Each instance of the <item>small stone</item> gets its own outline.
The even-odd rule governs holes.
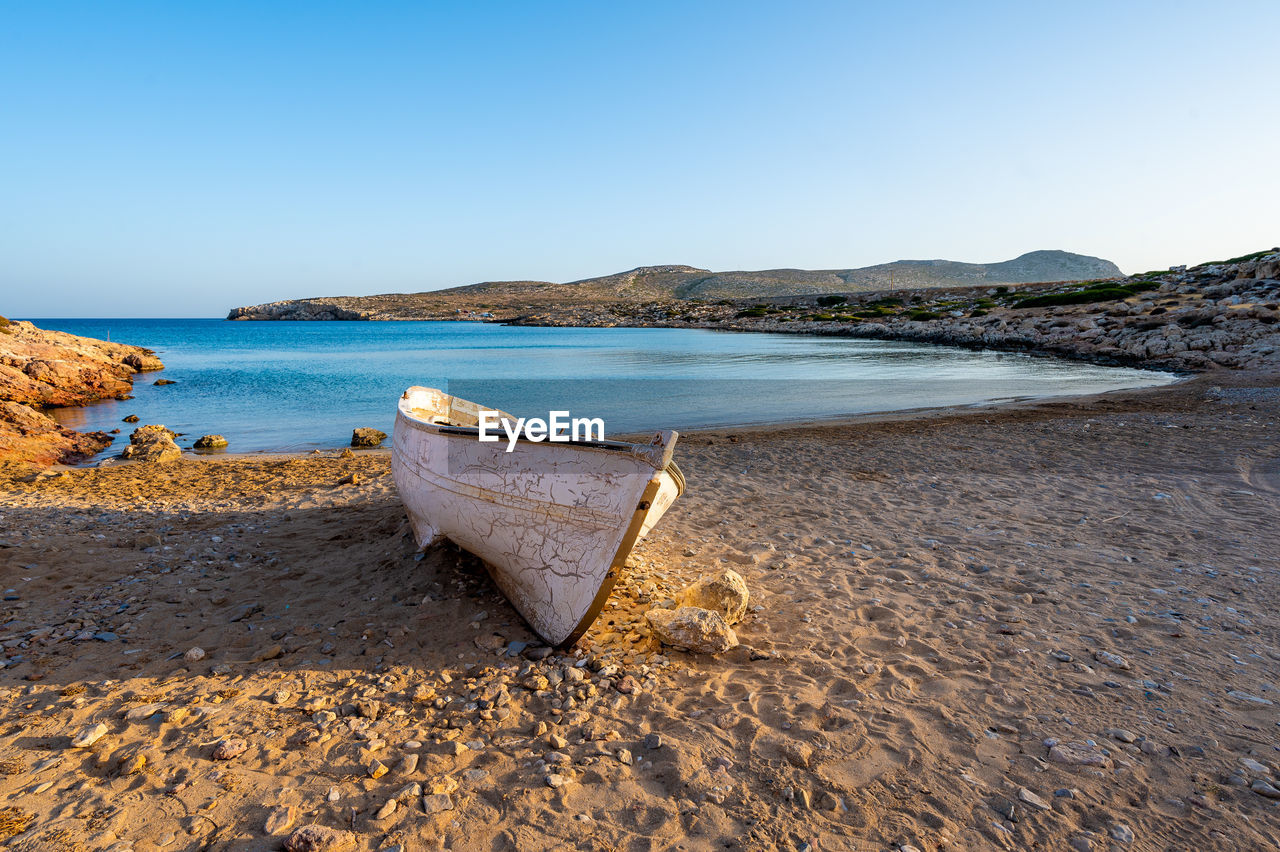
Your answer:
[[[185,652],[183,655],[183,659],[187,662],[197,662],[205,658],[206,652],[202,649],[198,647],[193,647]]]
[[[1131,665],[1125,658],[1107,651],[1099,650],[1094,653],[1094,659],[1113,669],[1122,670],[1131,670]]]
[[[291,692],[285,689],[281,689],[274,692],[272,698],[273,705],[283,705],[289,702],[292,696]]]
[[[565,748],[568,744],[567,738],[554,733],[547,736],[547,744],[554,750],[559,750]]]
[[[1024,787],[1019,789],[1017,796],[1020,801],[1039,810],[1046,811],[1051,810],[1050,804],[1042,798],[1025,787]]]
[[[311,824],[297,829],[285,840],[284,849],[288,852],[342,852],[355,846],[355,837],[351,832],[338,830],[316,824]]]
[[[567,776],[556,773],[552,773],[545,776],[545,782],[547,786],[554,788],[558,788],[567,784],[569,780]]]
[[[403,756],[397,768],[398,773],[404,775],[411,774],[416,771],[419,761],[419,755],[415,753],[411,753]]]
[[[1132,743],[1136,741],[1137,737],[1130,731],[1123,729],[1109,729],[1105,732],[1108,737],[1124,743]]]
[[[391,816],[396,810],[398,806],[397,800],[393,798],[387,800],[376,813],[374,817],[377,820],[382,820]]]
[[[248,747],[246,740],[235,738],[227,738],[218,742],[215,746],[211,756],[214,760],[229,760],[237,757],[244,753]]]
[[[263,829],[264,833],[268,835],[274,835],[282,833],[290,828],[295,821],[297,812],[293,806],[280,806],[272,809],[266,818]]]
[[[1253,772],[1262,775],[1270,775],[1271,771],[1267,766],[1249,757],[1245,757],[1240,760],[1241,765]]]
[[[138,423],[140,418],[136,415],[130,414],[132,415],[128,415],[121,420],[126,423]]]
[[[1257,779],[1251,784],[1249,789],[1262,796],[1271,799],[1280,799],[1280,790],[1266,781],[1261,779]]]
[[[450,795],[446,793],[433,793],[423,797],[423,808],[427,814],[435,814],[454,809],[454,804]]]
[[[377,759],[373,759],[368,765],[367,769],[367,773],[371,778],[376,779],[380,778],[387,774],[389,770],[387,766]]]
[[[341,793],[338,787],[334,786],[329,788],[326,796],[326,800],[331,803],[339,801],[341,797]]]
[[[616,753],[616,757],[619,763],[630,766],[633,762],[633,757],[631,752],[627,749],[619,749]]]
[[[656,733],[650,733],[645,735],[643,743],[646,749],[655,750],[662,746],[662,738],[660,734]]]
[[[463,775],[464,780],[470,783],[478,783],[488,777],[488,773],[486,770],[475,768],[464,770]]]
[[[1111,837],[1119,842],[1128,844],[1133,842],[1135,838],[1134,834],[1130,828],[1124,824],[1115,824],[1110,828],[1109,833]]]
[[[1090,838],[1083,835],[1076,835],[1071,838],[1069,845],[1073,852],[1093,852],[1094,847]]]
[[[84,728],[71,739],[71,747],[76,748],[86,748],[91,746],[101,739],[109,730],[106,724],[100,722]]]
[[[1108,766],[1110,761],[1099,746],[1082,743],[1064,743],[1051,746],[1048,756],[1049,761],[1070,765]]]

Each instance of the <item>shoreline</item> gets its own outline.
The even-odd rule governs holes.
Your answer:
[[[713,436],[729,433],[760,433],[783,429],[852,426],[864,423],[908,421],[936,416],[942,417],[957,416],[965,413],[1000,412],[1021,407],[1055,403],[1084,403],[1091,400],[1123,394],[1171,389],[1200,378],[1219,374],[1191,374],[1179,373],[1175,382],[1082,394],[1051,394],[960,404],[916,407],[912,408],[751,423],[706,426],[677,431],[682,441],[703,436]],[[390,454],[390,447],[358,448],[342,445],[291,451],[284,450],[238,451],[212,450],[199,451],[183,448],[181,457],[185,460],[212,461],[219,459],[296,459],[320,455],[325,456],[348,449],[358,456],[366,454]],[[54,464],[49,470],[80,470],[101,465],[148,465],[147,461],[134,461],[98,454],[74,464]],[[636,441],[647,437],[650,430],[627,432],[609,436],[607,440]]]

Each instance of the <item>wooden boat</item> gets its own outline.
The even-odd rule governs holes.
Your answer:
[[[481,406],[432,388],[412,387],[401,396],[394,429],[392,471],[420,548],[447,539],[482,559],[495,583],[531,627],[548,644],[565,648],[578,640],[599,614],[635,543],[651,529],[684,489],[684,478],[671,456],[677,432],[659,431],[648,444],[605,441],[536,442],[521,437],[509,453],[507,438],[491,443],[478,441]],[[499,411],[497,416],[514,424],[517,418]]]

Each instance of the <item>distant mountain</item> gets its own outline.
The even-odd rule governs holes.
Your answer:
[[[476,312],[505,317],[528,311],[580,305],[686,300],[749,299],[827,293],[855,293],[875,290],[934,288],[1086,280],[1121,277],[1121,270],[1108,260],[1062,251],[1044,250],[1030,252],[1008,261],[980,265],[946,260],[905,260],[856,269],[814,271],[795,269],[719,272],[682,265],[647,266],[611,275],[564,283],[532,281],[487,282],[422,293],[292,300],[232,309],[227,319],[269,320],[274,319],[424,319]]]

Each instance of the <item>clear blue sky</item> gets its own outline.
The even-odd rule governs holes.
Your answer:
[[[0,0],[0,313],[12,316],[216,316],[240,304],[306,296],[423,290],[496,279],[572,280],[647,264],[684,263],[717,269],[854,267],[909,257],[993,262],[1045,247],[1108,257],[1128,272],[1230,256],[1280,244],[1280,68],[1274,52],[1278,2],[871,3],[835,2],[455,3],[24,3]]]

